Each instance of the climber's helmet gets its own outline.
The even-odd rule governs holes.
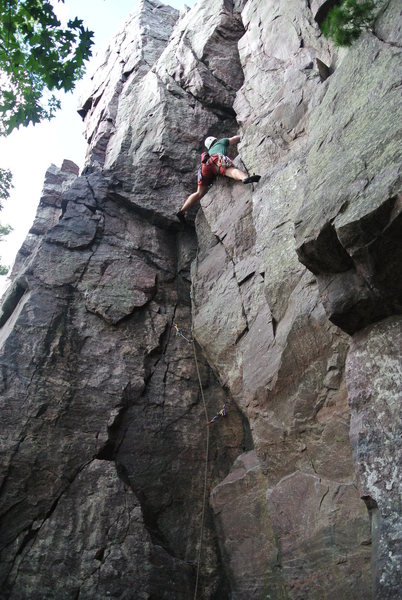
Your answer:
[[[212,136],[206,138],[204,143],[206,148],[209,150],[217,140],[217,138],[216,138]]]

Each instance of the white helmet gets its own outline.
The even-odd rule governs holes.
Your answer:
[[[216,138],[212,136],[206,138],[204,143],[206,148],[209,150],[217,140],[217,138]]]

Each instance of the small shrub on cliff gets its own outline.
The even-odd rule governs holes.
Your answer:
[[[321,28],[325,36],[333,40],[336,46],[350,46],[360,35],[363,30],[372,28],[377,14],[376,5],[373,0],[341,0],[340,3],[332,8],[323,22]]]

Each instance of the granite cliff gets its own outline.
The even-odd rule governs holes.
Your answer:
[[[181,13],[155,0],[142,0],[109,48],[79,111],[86,123],[88,154],[82,174],[71,161],[48,170],[36,219],[18,255],[0,313],[1,415],[0,504],[1,598],[13,600],[74,599],[183,599],[196,598],[324,600],[397,599],[401,592],[400,462],[402,357],[401,133],[402,25],[400,2],[386,1],[373,31],[365,32],[352,48],[338,53],[322,35],[318,25],[329,3],[321,0],[204,0]],[[220,179],[182,227],[174,217],[185,196],[193,190],[204,137],[241,134],[236,165],[263,176],[255,187]],[[228,413],[208,429],[207,497],[201,556],[199,560],[207,431],[197,366],[209,419],[225,405]],[[175,322],[186,337],[175,335]]]

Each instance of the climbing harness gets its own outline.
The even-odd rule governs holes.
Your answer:
[[[225,169],[231,166],[231,160],[223,154],[214,154],[210,156],[206,151],[201,156],[201,172],[202,176],[208,179],[215,178],[221,171],[222,166]]]
[[[196,582],[195,583],[194,600],[197,598],[198,587],[202,548],[204,529],[206,500],[207,494],[208,472],[209,446],[209,426],[220,418],[226,416],[226,404],[224,403],[223,407],[210,421],[208,418],[208,413],[200,374],[198,361],[195,343],[193,337],[191,340],[187,338],[179,327],[177,323],[173,323],[176,332],[176,336],[182,338],[187,342],[192,344],[196,368],[198,380],[205,416],[207,426],[206,431],[206,444],[203,493],[203,497],[201,519],[200,536],[197,560]]]

